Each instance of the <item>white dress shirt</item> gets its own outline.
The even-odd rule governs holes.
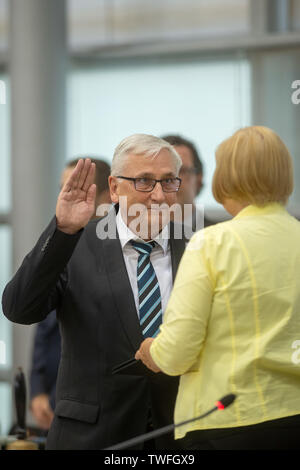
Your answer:
[[[171,292],[173,283],[172,276],[171,253],[170,255],[169,236],[168,238],[169,227],[165,226],[159,237],[153,239],[157,244],[153,249],[150,255],[150,259],[156,274],[159,283],[161,295],[162,310],[164,313]],[[119,211],[116,217],[116,223],[121,245],[125,263],[128,275],[134,296],[137,312],[139,315],[139,300],[137,280],[137,265],[139,254],[133,247],[129,241],[134,240],[144,243],[146,242],[140,239],[136,234],[129,229],[123,220],[120,211]]]

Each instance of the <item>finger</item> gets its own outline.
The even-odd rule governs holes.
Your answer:
[[[43,417],[43,418],[37,421],[40,428],[44,430],[48,430],[50,428],[51,422],[51,421],[53,421],[48,418]]]
[[[80,174],[78,184],[78,188],[80,189],[84,189],[83,187],[88,174],[91,166],[91,159],[87,158],[84,161],[84,165]]]
[[[138,360],[142,359],[141,358],[141,355],[139,350],[138,350],[135,355],[135,359]]]
[[[40,422],[44,424],[42,425],[46,428],[49,428],[51,424],[52,420],[54,416],[53,411],[50,409],[52,408],[46,407],[48,408],[44,408],[42,413],[40,417]]]
[[[65,183],[62,189],[62,192],[68,192],[73,189],[75,189],[78,187],[78,183],[79,177],[83,167],[84,163],[83,159],[80,159],[77,163],[76,167],[74,169]]]
[[[32,411],[33,416],[34,416],[37,421],[40,421],[41,413],[38,409],[33,408]]]
[[[89,188],[87,192],[86,201],[88,204],[92,204],[95,203],[96,195],[96,188],[97,190],[96,184],[92,184]]]
[[[95,170],[96,166],[95,163],[91,163],[89,170],[87,174],[83,185],[82,188],[84,191],[88,191],[89,187],[94,183],[95,177]]]
[[[47,408],[49,409],[45,410],[44,417],[45,415],[45,419],[48,419],[46,420],[51,421],[53,419],[54,415],[54,414],[51,408]]]

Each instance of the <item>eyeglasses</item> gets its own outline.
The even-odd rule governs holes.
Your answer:
[[[162,188],[163,192],[169,193],[178,191],[181,183],[181,179],[177,177],[173,178],[167,178],[158,180],[154,179],[146,178],[133,178],[121,176],[116,177],[134,182],[135,190],[145,192],[150,192],[153,190],[157,183],[160,183]]]

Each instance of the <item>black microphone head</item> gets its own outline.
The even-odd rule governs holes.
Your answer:
[[[217,406],[222,409],[223,409],[231,405],[234,401],[236,397],[237,396],[233,394],[229,394],[225,396],[217,402]]]

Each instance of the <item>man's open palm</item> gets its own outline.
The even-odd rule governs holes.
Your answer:
[[[94,213],[95,209],[96,185],[93,184],[95,175],[95,164],[89,159],[80,159],[70,176],[64,185],[59,195],[56,208],[57,228],[66,233],[73,234],[77,232],[82,228],[85,227]]]

